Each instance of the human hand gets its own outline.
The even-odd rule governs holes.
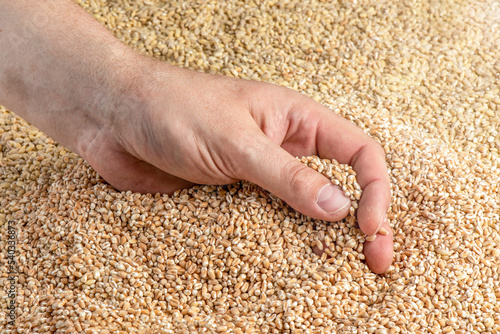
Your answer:
[[[120,190],[169,193],[194,183],[223,184],[243,179],[254,182],[278,196],[301,213],[323,220],[334,221],[344,218],[349,211],[349,201],[325,177],[300,163],[293,156],[316,155],[352,165],[363,190],[357,213],[359,226],[364,233],[371,236],[382,227],[390,231],[385,215],[390,203],[390,187],[383,151],[379,145],[351,123],[305,96],[291,90],[274,85],[200,73],[177,68],[140,56],[114,38],[106,29],[70,0],[50,1],[0,0],[0,29],[3,33],[0,42],[0,102],[85,158],[106,180]],[[373,272],[382,273],[392,262],[392,232],[364,245],[366,260]],[[43,12],[44,20],[30,20]]]
[[[134,101],[135,108],[121,108],[122,115],[115,116],[117,126],[110,129],[102,129],[92,142],[78,145],[84,149],[81,153],[103,178],[120,190],[168,193],[195,184],[226,184],[244,179],[255,183],[281,198],[292,207],[304,214],[321,220],[336,221],[345,217],[349,211],[350,201],[327,178],[300,163],[294,156],[316,155],[352,165],[363,191],[357,214],[360,229],[368,235],[375,234],[381,226],[391,231],[385,215],[390,202],[390,186],[382,148],[354,125],[306,96],[285,88],[269,84],[199,73],[173,67],[157,62],[150,62],[148,74],[138,85],[141,89],[141,102]],[[392,232],[385,236],[379,234],[375,241],[365,243],[365,255],[367,263],[374,272],[383,273],[392,262]]]

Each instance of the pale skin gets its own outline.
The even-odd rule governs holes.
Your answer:
[[[102,177],[119,190],[172,194],[175,190],[197,184],[228,184],[240,180],[251,181],[278,196],[295,209],[313,218],[334,222],[347,216],[350,203],[328,179],[297,161],[294,156],[316,155],[350,164],[357,173],[363,193],[356,216],[361,230],[368,235],[373,235],[383,226],[389,233],[385,235],[378,234],[375,241],[365,243],[364,250],[367,263],[373,272],[382,273],[390,267],[393,255],[393,235],[386,217],[390,202],[390,186],[383,149],[356,126],[304,95],[276,85],[196,72],[175,67],[140,55],[120,42],[101,25],[71,0],[36,1],[20,0],[0,0],[0,103],[38,127],[53,138],[82,156]]]

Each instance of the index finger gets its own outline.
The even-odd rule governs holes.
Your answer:
[[[382,226],[390,231],[386,236],[379,235],[374,241],[366,242],[364,249],[367,264],[375,273],[383,273],[392,264],[393,252],[393,235],[386,216],[391,200],[391,194],[390,181],[385,159],[385,153],[380,145],[352,123],[316,102],[313,112],[309,113],[309,120],[317,124],[315,141],[317,154],[322,158],[335,159],[339,162],[351,165],[356,172],[358,182],[362,188],[363,192],[357,212],[358,225],[363,232],[368,235],[374,235]],[[306,106],[310,109],[311,105]]]
[[[391,198],[390,183],[385,158],[385,153],[380,145],[366,134],[359,128],[347,120],[324,107],[314,115],[319,118],[316,134],[316,143],[318,155],[322,158],[335,159],[341,163],[351,165],[356,172],[358,182],[363,190],[357,213],[358,223],[362,231],[369,236],[375,234],[386,218],[386,214],[390,204]]]

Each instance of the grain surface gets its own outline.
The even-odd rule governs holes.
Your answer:
[[[166,196],[113,191],[83,160],[0,106],[0,329],[23,333],[493,333],[500,333],[500,3],[488,0],[440,1],[321,1],[315,0],[241,1],[78,0],[79,4],[125,43],[144,54],[190,69],[276,83],[303,92],[355,123],[382,145],[387,155],[393,195],[388,217],[395,234],[395,259],[386,275],[374,275],[366,266],[362,252],[364,236],[356,226],[354,213],[338,224],[316,221],[298,214],[272,195],[247,182],[223,187],[201,186]],[[17,326],[8,326],[8,256],[9,220],[16,232],[17,294]],[[310,157],[302,161],[313,168],[335,170],[347,192],[356,179],[341,178],[348,167]],[[311,249],[324,247],[325,255],[318,257]]]

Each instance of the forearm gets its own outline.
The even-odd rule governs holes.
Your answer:
[[[101,25],[71,0],[42,0],[38,1],[20,0],[0,0],[0,104],[4,105],[44,131],[57,140],[80,153],[75,137],[92,137],[95,130],[103,127],[112,127],[117,115],[110,115],[123,99],[123,92],[131,89],[134,72],[129,70],[132,63],[137,63],[137,55],[116,39]]]

